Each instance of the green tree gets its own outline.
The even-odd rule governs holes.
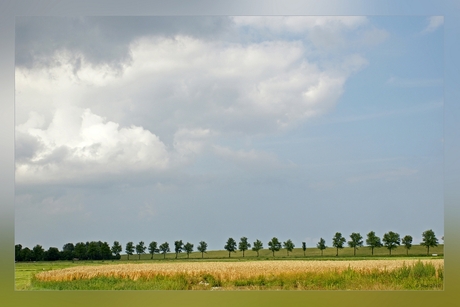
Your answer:
[[[63,246],[61,256],[62,261],[63,260],[72,260],[74,257],[74,251],[75,247],[73,243],[67,243]]]
[[[384,234],[382,241],[384,242],[384,246],[389,250],[389,254],[391,255],[391,250],[397,248],[400,244],[400,235],[394,232],[390,231],[389,232]]]
[[[38,244],[37,245],[33,247],[32,251],[34,260],[36,261],[40,261],[44,260],[44,252],[45,252],[42,246]]]
[[[164,255],[164,260],[165,258],[165,256],[167,252],[170,252],[169,243],[165,242],[166,243],[161,244],[159,247],[160,252]]]
[[[107,242],[103,242],[100,247],[100,251],[101,253],[102,259],[106,260],[111,259],[112,253],[109,244]]]
[[[153,241],[149,244],[148,250],[151,255],[151,259],[153,259],[154,254],[160,251],[158,250],[157,246],[157,242]]]
[[[184,250],[187,254],[187,258],[189,258],[189,255],[193,250],[194,245],[188,242],[184,245],[183,249],[184,247]]]
[[[230,257],[230,253],[232,252],[236,252],[236,242],[233,238],[229,238],[224,247],[224,249],[228,251],[229,253],[229,259]]]
[[[336,232],[336,233],[332,240],[332,244],[336,249],[336,256],[338,256],[338,250],[343,248],[344,243],[345,245],[346,240],[342,235],[340,232]]]
[[[51,247],[45,252],[44,256],[44,260],[47,261],[53,261],[60,260],[60,253],[58,248],[54,247]]]
[[[129,256],[132,255],[133,255],[135,247],[134,246],[133,242],[128,242],[126,245],[125,251],[128,257],[128,261],[129,260]]]
[[[351,241],[348,241],[348,245],[353,248],[354,248],[354,256],[356,255],[356,251],[358,248],[359,247],[363,246],[363,239],[360,233],[353,233],[350,235]]]
[[[261,241],[257,239],[253,244],[252,250],[257,252],[257,257],[259,257],[259,252],[263,247],[263,243]]]
[[[382,243],[381,242],[380,237],[376,236],[374,231],[372,231],[367,234],[366,244],[371,248],[372,254],[373,256],[374,248],[378,248],[382,247]]]
[[[438,240],[436,237],[434,232],[431,229],[424,232],[423,231],[422,237],[422,241],[420,245],[427,247],[427,254],[428,256],[429,252],[430,247],[434,247],[438,246]]]
[[[97,260],[101,258],[100,256],[101,252],[100,250],[100,246],[97,242],[93,241],[89,242],[87,242],[87,256],[92,260]]]
[[[113,246],[112,244],[111,251],[112,253],[116,259],[120,259],[121,258],[120,254],[122,251],[122,247],[118,241],[114,241]]]
[[[203,254],[206,253],[207,247],[207,243],[203,241],[200,241],[198,246],[197,249],[198,251],[202,253],[202,257],[203,259]]]
[[[252,246],[250,245],[252,244],[248,243],[248,239],[246,237],[242,237],[240,240],[238,247],[239,250],[243,252],[243,258],[244,256],[245,251],[249,249]]]
[[[274,255],[275,251],[279,251],[281,248],[281,244],[277,238],[275,237],[273,237],[268,243],[269,248],[268,249],[272,251],[274,258]]]
[[[305,254],[307,247],[306,246],[306,242],[302,242],[302,249],[304,253],[304,258],[306,255]]]
[[[293,250],[295,246],[293,242],[291,242],[293,241],[289,239],[285,242],[283,242],[283,249],[284,247],[287,251],[287,256],[289,256],[289,252],[293,252],[291,251]]]
[[[22,249],[22,245],[20,244],[16,244],[15,247],[15,261],[23,261],[21,253]]]
[[[77,242],[79,243],[76,243],[74,251],[75,257],[78,259],[82,259],[80,260],[86,259],[87,248],[85,243],[81,242]]]
[[[408,252],[411,247],[412,247],[412,243],[413,239],[412,236],[408,235],[407,235],[403,237],[401,243],[403,244],[406,249],[406,253],[408,256]]]
[[[322,238],[320,238],[320,240],[317,244],[317,248],[321,250],[321,256],[323,256],[323,250],[327,248],[326,243],[325,245],[325,240]]]
[[[23,261],[32,261],[33,257],[33,252],[27,247],[26,247],[22,249],[20,253],[20,257],[22,260]]]
[[[139,259],[140,260],[141,253],[142,254],[144,254],[146,249],[146,246],[144,246],[144,242],[142,241],[140,241],[139,244],[137,244],[135,248],[136,250],[137,255],[138,253]]]
[[[182,240],[179,240],[174,242],[175,248],[175,259],[177,259],[179,253],[182,252],[183,248],[183,244]]]

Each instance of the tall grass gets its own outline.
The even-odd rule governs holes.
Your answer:
[[[319,270],[295,270],[283,272],[271,273],[238,274],[233,271],[226,272],[210,271],[187,272],[182,270],[167,272],[150,273],[146,275],[138,274],[137,278],[97,275],[90,278],[79,278],[56,280],[41,278],[39,273],[32,278],[31,289],[76,290],[208,290],[443,290],[443,266],[437,266],[419,261],[408,265],[404,264],[397,268],[388,269],[384,268],[354,268],[350,266],[344,270],[338,268]]]

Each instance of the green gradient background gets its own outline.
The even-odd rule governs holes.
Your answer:
[[[460,185],[460,143],[460,89],[460,67],[459,63],[460,47],[460,5],[458,1],[423,1],[419,0],[401,1],[363,1],[357,0],[323,1],[227,1],[220,3],[213,1],[50,1],[46,0],[24,1],[12,1],[0,0],[0,120],[2,126],[0,134],[0,306],[91,306],[162,305],[166,304],[196,306],[272,306],[292,304],[331,306],[453,306],[460,295],[460,260],[460,226],[459,221]],[[444,198],[446,244],[445,249],[445,291],[369,291],[243,292],[129,291],[27,292],[14,291],[14,23],[16,15],[71,15],[75,16],[82,15],[445,15],[445,116],[444,121],[445,167]]]

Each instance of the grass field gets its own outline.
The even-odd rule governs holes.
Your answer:
[[[260,251],[260,257],[255,257],[256,252],[246,251],[244,259],[240,252],[232,253],[232,257],[228,259],[228,251],[209,251],[202,260],[201,253],[192,253],[189,260],[183,253],[175,260],[175,254],[167,254],[165,260],[161,254],[150,260],[151,255],[141,255],[141,261],[136,254],[128,261],[124,255],[120,261],[70,261],[23,263],[16,263],[16,290],[37,290],[46,289],[65,290],[94,289],[109,290],[113,289],[186,290],[310,290],[323,290],[327,289],[346,290],[355,289],[380,290],[443,290],[443,245],[430,250],[430,254],[437,253],[438,257],[426,256],[426,249],[420,246],[414,246],[407,257],[403,248],[394,249],[391,257],[381,249],[376,249],[372,258],[368,249],[362,247],[354,258],[352,248],[345,248],[339,251],[339,257],[335,257],[335,249],[327,249],[321,257],[319,250],[307,249],[305,258],[301,249],[294,250],[289,257],[282,251],[275,253],[275,260],[269,250]]]

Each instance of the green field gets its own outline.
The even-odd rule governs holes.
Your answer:
[[[33,280],[34,274],[41,272],[79,266],[89,266],[134,263],[158,263],[224,261],[268,261],[273,259],[272,252],[268,250],[260,250],[258,258],[256,252],[246,250],[244,259],[241,252],[231,253],[230,259],[227,251],[208,251],[201,260],[201,253],[193,252],[188,260],[186,254],[180,253],[177,260],[174,253],[168,253],[166,256],[155,254],[153,261],[148,254],[141,255],[140,261],[138,255],[132,255],[128,261],[127,256],[123,255],[121,260],[109,261],[77,261],[35,262],[15,263],[15,290],[66,289],[188,289],[186,283],[181,276],[178,281],[168,281],[172,286],[164,286],[168,284],[164,279],[161,284],[157,281],[138,282],[122,280],[98,279],[95,287],[96,279],[91,282],[87,281],[72,282],[63,289],[63,283],[40,283]],[[321,252],[315,248],[306,249],[306,258],[302,249],[294,249],[288,257],[285,249],[275,253],[275,260],[309,260],[313,261],[322,260],[345,260],[349,261],[358,260],[397,259],[436,259],[443,258],[443,245],[430,249],[430,255],[426,256],[426,248],[422,246],[413,246],[408,255],[402,246],[392,251],[392,257],[385,248],[374,249],[374,257],[368,248],[364,247],[357,250],[356,256],[353,256],[353,248],[346,248],[339,250],[339,257],[335,257],[336,250],[332,248],[327,248],[321,257]],[[436,274],[436,282],[428,278],[420,285],[421,278],[402,281],[397,285],[392,283],[397,277],[390,274],[386,276],[373,274],[368,276],[360,276],[348,271],[348,275],[338,276],[321,275],[309,276],[297,276],[297,278],[316,280],[317,285],[324,284],[318,289],[340,289],[344,288],[361,289],[360,284],[364,285],[381,280],[383,289],[442,289],[443,279]],[[293,289],[287,277],[283,280],[263,280],[264,285],[271,282],[276,289]],[[243,285],[251,285],[258,281],[242,280],[235,284],[228,285],[227,289],[239,289],[239,285],[246,289]],[[310,285],[305,285],[306,289],[317,289]],[[414,277],[414,273],[406,273],[401,274]],[[431,255],[438,254],[437,258]],[[110,288],[107,284],[111,284]]]
[[[284,258],[288,259],[293,258],[315,258],[319,257],[328,258],[332,257],[335,258],[336,252],[336,248],[329,247],[323,250],[323,256],[321,256],[321,251],[317,248],[307,248],[305,255],[301,248],[295,248],[287,257],[287,252],[284,248],[274,254],[276,259]],[[374,249],[374,255],[372,256],[370,247],[361,247],[356,250],[356,256],[353,256],[353,248],[346,247],[339,250],[339,257],[354,257],[358,258],[369,257],[389,257],[389,250],[383,247]],[[273,255],[271,251],[267,249],[259,250],[259,257],[257,257],[257,253],[251,250],[245,251],[245,258],[255,260],[259,258],[266,259],[264,258],[273,259]],[[203,259],[218,259],[229,258],[229,253],[224,250],[220,250],[216,251],[209,251],[203,255]],[[425,246],[415,245],[408,251],[408,256],[411,257],[427,256],[427,250]],[[407,251],[402,245],[391,251],[391,256],[407,256]],[[431,247],[429,255],[436,254],[442,256],[444,252],[443,245],[441,244],[436,247]],[[198,252],[194,252],[189,255],[189,259],[201,259],[202,254]],[[239,251],[230,253],[230,258],[243,258],[242,252]],[[140,255],[140,260],[151,260],[151,255],[147,254]],[[155,254],[153,258],[155,260],[159,260],[164,259],[164,254]],[[187,259],[187,254],[182,252],[178,254],[178,259]],[[168,253],[165,258],[168,259],[175,259],[176,255],[173,253]],[[130,256],[129,255],[129,260],[138,260],[139,256],[135,254]],[[127,255],[122,255],[121,260],[127,260]]]

